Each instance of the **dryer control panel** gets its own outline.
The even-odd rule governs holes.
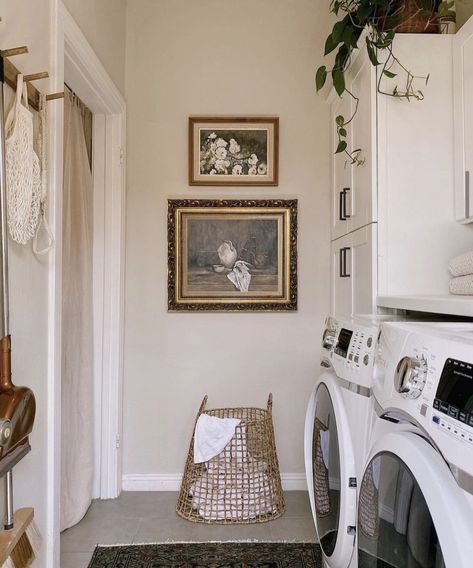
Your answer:
[[[384,320],[371,317],[356,317],[350,318],[327,318],[322,344],[324,351],[323,358],[328,359],[339,377],[349,382],[363,387],[370,388],[372,383],[373,364],[380,322]]]

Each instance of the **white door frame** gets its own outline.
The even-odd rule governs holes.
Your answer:
[[[53,81],[56,90],[62,90],[65,81],[94,114],[93,180],[94,184],[94,350],[96,386],[94,407],[96,428],[96,477],[94,481],[94,496],[104,499],[118,497],[122,486],[122,401],[123,387],[122,364],[123,342],[125,187],[126,103],[72,17],[60,0],[52,0],[52,57]],[[59,566],[60,449],[61,375],[61,336],[62,206],[63,130],[62,104],[51,111],[51,126],[50,171],[52,192],[50,210],[57,244],[52,254],[49,291],[49,415],[51,428],[48,457],[49,497],[47,565],[55,568]]]

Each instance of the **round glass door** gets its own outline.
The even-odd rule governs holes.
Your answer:
[[[417,480],[404,462],[397,455],[388,452],[377,454],[369,463],[365,471],[360,489],[358,508],[358,530],[359,568],[445,568],[445,563],[434,523],[426,501]]]
[[[318,388],[316,394],[315,413],[312,442],[312,459],[313,485],[315,508],[315,520],[321,547],[326,556],[331,556],[335,549],[339,529],[340,509],[340,490],[341,486],[339,445],[336,416],[330,395],[325,384],[321,383]]]

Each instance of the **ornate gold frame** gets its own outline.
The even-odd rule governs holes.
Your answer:
[[[231,311],[235,312],[246,311],[297,311],[297,200],[233,200],[187,199],[179,200],[169,199],[168,204],[168,311]],[[278,298],[274,293],[267,295],[258,293],[237,297],[233,294],[229,297],[184,296],[183,291],[183,273],[182,262],[185,257],[183,250],[185,250],[183,219],[193,215],[201,217],[207,214],[236,217],[252,215],[277,216],[281,218],[282,227],[278,236],[282,253],[281,267],[282,271],[282,292]]]

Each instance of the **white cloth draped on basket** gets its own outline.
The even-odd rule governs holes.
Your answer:
[[[231,418],[220,418],[203,413],[199,417],[196,424],[194,438],[194,463],[200,463],[208,461],[222,452],[234,436],[236,427],[240,424],[240,420]]]
[[[267,463],[263,460],[258,460],[253,458],[247,448],[245,425],[240,425],[240,435],[231,439],[230,443],[226,445],[225,450],[205,464],[205,471],[191,486],[190,492],[193,508],[197,510],[200,516],[207,520],[240,519],[250,519],[276,512],[275,501],[275,488],[267,473]]]
[[[93,316],[92,293],[92,196],[93,184],[79,104],[76,96],[66,90],[64,125],[64,176],[63,199],[63,278],[62,301],[62,432],[61,531],[79,522],[86,512],[92,500],[94,464],[93,384]]]

